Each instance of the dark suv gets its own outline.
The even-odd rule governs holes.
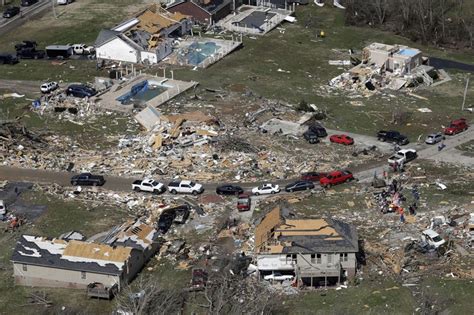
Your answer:
[[[177,215],[175,210],[173,209],[165,209],[161,214],[158,221],[158,228],[161,233],[164,234],[169,230],[173,223]]]
[[[318,135],[318,134],[308,129],[303,135],[304,139],[310,143],[311,144],[315,144],[320,142]]]
[[[3,13],[3,18],[11,18],[20,13],[20,8],[18,7],[8,7]]]
[[[38,0],[21,0],[21,6],[30,6],[38,2]]]
[[[97,94],[96,90],[92,88],[85,85],[78,85],[74,84],[69,86],[66,90],[66,95],[70,96],[79,97],[77,98],[91,97]]]
[[[325,137],[327,136],[327,132],[325,128],[321,125],[318,123],[312,123],[308,128],[308,130],[314,133],[319,137]]]
[[[409,142],[408,138],[404,135],[401,134],[397,131],[386,131],[382,130],[377,133],[377,139],[380,141],[384,142],[386,141],[398,144],[399,145],[405,145],[409,143]]]
[[[85,185],[100,186],[104,185],[105,181],[104,177],[100,175],[93,175],[90,173],[81,173],[83,174],[76,175],[71,178],[71,185],[75,186],[80,185]]]
[[[34,49],[38,46],[37,45],[36,41],[25,40],[25,41],[20,42],[22,43],[15,44],[15,49],[18,51],[27,48]]]
[[[17,57],[19,57],[21,59],[43,59],[45,56],[45,51],[43,50],[37,50],[34,48],[23,48],[19,50],[17,50]]]
[[[16,56],[9,54],[0,54],[0,64],[10,64],[12,65],[18,63],[18,58]]]

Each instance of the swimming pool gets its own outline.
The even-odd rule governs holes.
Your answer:
[[[180,49],[178,56],[180,62],[188,64],[197,66],[205,60],[210,56],[216,53],[220,48],[220,46],[213,42],[207,42],[203,43],[199,42],[193,42],[188,46]]]
[[[146,80],[134,85],[127,93],[122,95],[115,100],[119,101],[123,105],[141,105],[166,91],[168,88],[167,86],[158,84],[155,82],[151,82]]]

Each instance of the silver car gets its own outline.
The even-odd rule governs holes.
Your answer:
[[[425,143],[428,144],[435,144],[442,141],[445,137],[441,134],[443,133],[435,133],[428,135],[425,140]]]

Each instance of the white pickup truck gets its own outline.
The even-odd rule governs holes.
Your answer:
[[[146,179],[142,180],[137,180],[132,183],[132,189],[135,191],[139,191],[150,192],[158,194],[163,192],[167,190],[166,189],[165,185],[156,181],[152,179]]]
[[[417,157],[417,153],[416,150],[412,149],[402,149],[404,150],[400,150],[388,159],[389,166],[390,165],[397,163],[399,166],[401,163],[405,163],[415,159]]]
[[[205,191],[204,190],[203,186],[194,182],[187,180],[184,180],[180,181],[174,181],[169,183],[168,185],[168,189],[170,193],[175,194],[180,193],[198,195],[196,194],[200,194]]]
[[[93,46],[88,46],[84,44],[74,44],[70,46],[72,46],[74,54],[79,55],[90,55],[95,53],[95,47]]]

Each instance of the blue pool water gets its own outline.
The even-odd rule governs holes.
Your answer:
[[[213,42],[208,42],[204,43],[194,42],[187,47],[180,50],[179,58],[186,63],[197,66],[201,63],[211,55],[216,53],[219,50],[220,46]]]
[[[138,105],[143,104],[157,96],[168,89],[164,86],[153,85],[148,82],[148,80],[146,80],[134,85],[127,93],[122,95],[115,100],[119,101],[123,105]]]

